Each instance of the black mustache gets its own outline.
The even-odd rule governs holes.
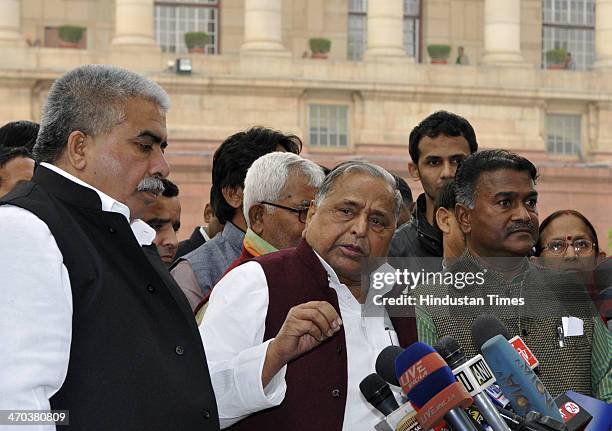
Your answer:
[[[506,236],[507,236],[514,233],[518,231],[528,230],[529,232],[533,233],[536,231],[536,227],[530,222],[519,222],[514,224],[506,229]]]

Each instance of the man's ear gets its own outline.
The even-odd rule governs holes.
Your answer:
[[[63,156],[67,164],[75,170],[80,171],[86,168],[87,162],[88,145],[93,145],[92,139],[80,131],[74,131],[68,136],[67,145]]]
[[[450,226],[449,219],[450,215],[449,210],[441,206],[436,212],[435,217],[437,225],[442,232],[446,234],[450,234]]]
[[[232,207],[236,209],[241,208],[243,201],[243,188],[238,186],[232,187],[226,186],[222,188],[222,194],[227,203]]]
[[[408,168],[410,176],[415,179],[420,179],[420,177],[418,167],[414,162],[410,161],[408,164]]]
[[[214,214],[212,209],[212,205],[208,201],[205,205],[203,212],[203,218],[206,225],[210,222],[210,220]]]
[[[318,209],[316,205],[314,200],[311,200],[310,203],[305,224],[305,228],[302,232],[302,238],[306,238],[306,234],[313,217]]]
[[[455,216],[458,223],[465,236],[471,232],[471,223],[470,210],[462,204],[456,204],[455,209]]]
[[[249,218],[250,228],[253,231],[258,235],[261,236],[264,230],[263,218],[265,210],[264,206],[260,204],[255,204],[249,209],[248,214]]]

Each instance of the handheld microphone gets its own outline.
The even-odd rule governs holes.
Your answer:
[[[485,341],[499,334],[503,335],[517,352],[525,361],[536,374],[539,372],[539,362],[535,356],[520,336],[510,337],[509,333],[505,327],[495,316],[483,314],[476,319],[480,321],[479,326],[480,329],[477,335],[477,339],[473,339],[474,345],[477,346],[484,344]]]
[[[509,425],[513,431],[568,431],[564,424],[553,419],[535,412],[529,412],[524,418],[510,411],[500,407],[497,408],[500,414]]]
[[[558,407],[563,420],[569,431],[581,431],[585,430],[588,424],[589,424],[593,417],[587,410],[576,401],[571,399],[567,394],[562,394],[555,398],[555,402]]]
[[[539,362],[538,360],[523,340],[518,335],[507,340],[519,355],[529,366],[537,375],[539,371]]]
[[[496,379],[505,396],[509,399],[514,411],[523,416],[530,411],[534,410],[562,422],[561,416],[552,398],[544,386],[531,369],[501,334],[485,339],[484,333],[489,337],[490,331],[482,325],[489,326],[492,316],[488,316],[484,318],[477,318],[472,325],[472,336],[476,349],[480,351],[487,363],[493,371]]]
[[[444,336],[433,346],[452,369],[457,381],[461,382],[470,395],[474,398],[474,403],[490,427],[495,431],[510,431],[510,429],[500,415],[488,396],[483,391],[494,383],[495,379],[491,370],[481,355],[478,355],[471,359],[467,360],[462,348],[454,338],[449,336]]]
[[[573,391],[569,391],[565,393],[570,399],[580,404],[592,416],[592,420],[588,424],[585,429],[587,431],[607,431],[612,430],[612,405],[600,400]]]
[[[475,431],[476,429],[467,415],[462,409],[469,407],[472,403],[472,399],[465,389],[455,378],[451,370],[446,364],[442,358],[432,347],[420,342],[415,342],[401,353],[397,358],[395,363],[396,375],[401,386],[410,401],[417,410],[417,418],[423,429],[430,429],[444,421],[455,431]]]
[[[388,383],[399,387],[400,385],[395,374],[395,359],[405,350],[398,346],[392,345],[383,349],[379,354],[376,360],[375,368],[377,374],[383,378]]]
[[[399,406],[388,384],[376,373],[372,373],[363,379],[359,385],[360,390],[362,394],[368,402],[385,416],[389,415],[395,410],[399,408]]]
[[[384,420],[375,425],[375,431],[422,431],[423,429],[417,419],[417,413],[412,406],[410,402],[406,402],[400,406],[397,410],[386,416]]]

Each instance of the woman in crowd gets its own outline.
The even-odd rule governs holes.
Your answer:
[[[600,250],[596,232],[593,226],[587,218],[579,212],[574,210],[561,210],[553,213],[543,220],[539,229],[539,238],[536,247],[536,254],[539,258],[539,263],[548,268],[561,271],[574,273],[584,284],[591,297],[595,301],[596,305],[603,317],[606,313],[604,308],[608,302],[601,295],[602,288],[595,283],[593,276],[594,271],[598,264],[605,260],[606,253]]]
[[[553,213],[543,220],[539,229],[539,238],[536,247],[536,256],[540,257],[540,262],[543,266],[560,271],[576,272],[580,276],[591,273],[600,261],[606,256],[605,252],[600,251],[596,232],[593,226],[586,217],[576,210],[561,210]]]

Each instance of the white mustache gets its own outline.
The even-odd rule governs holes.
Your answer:
[[[160,178],[153,177],[144,177],[140,182],[137,187],[137,191],[142,192],[150,192],[158,196],[162,194],[165,188]]]

